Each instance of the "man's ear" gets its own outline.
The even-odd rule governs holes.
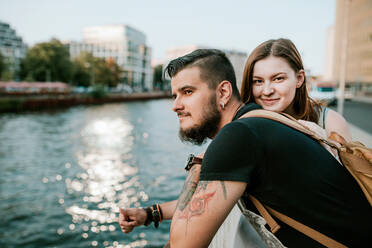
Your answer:
[[[302,69],[297,73],[296,78],[297,76],[297,81],[296,88],[300,88],[304,82],[305,80],[305,71]]]
[[[224,105],[227,105],[230,100],[232,96],[232,86],[230,82],[225,80],[221,82],[220,82],[216,89],[217,91],[217,103],[220,104],[223,102]]]

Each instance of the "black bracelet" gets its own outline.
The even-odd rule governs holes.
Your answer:
[[[161,207],[160,206],[159,204],[158,206],[160,214],[160,221],[162,221],[164,219]]]
[[[157,208],[157,205],[156,204],[152,206],[152,212],[153,220],[155,228],[158,228],[160,219],[160,214]]]
[[[148,207],[143,209],[146,211],[147,216],[146,220],[144,224],[146,226],[150,225],[153,220],[153,216],[151,207]]]

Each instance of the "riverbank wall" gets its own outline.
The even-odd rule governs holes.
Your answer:
[[[86,94],[51,95],[23,96],[0,96],[0,113],[9,112],[35,111],[49,109],[65,108],[73,106],[82,105],[88,105],[110,103],[121,102],[138,101],[142,101],[156,99],[171,98],[171,94],[168,92],[142,92],[144,93],[118,94],[119,93],[106,94],[102,96],[94,96]]]

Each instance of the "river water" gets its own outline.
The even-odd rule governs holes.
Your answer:
[[[139,227],[130,234],[123,234],[117,222],[119,207],[142,207],[156,203],[176,199],[180,191],[185,177],[184,164],[189,153],[197,153],[204,150],[206,146],[196,147],[181,143],[177,135],[179,127],[177,117],[171,110],[172,102],[168,99],[149,101],[101,105],[97,106],[81,106],[63,110],[0,115],[0,247],[63,247],[67,248],[90,247],[161,247],[169,238],[169,221],[162,222],[157,230],[152,227]]]

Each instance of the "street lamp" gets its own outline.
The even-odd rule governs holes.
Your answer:
[[[348,26],[349,12],[349,8],[350,0],[345,0],[344,19],[343,35],[342,44],[341,54],[340,73],[339,90],[340,94],[338,96],[337,110],[341,115],[343,114],[344,106],[344,94],[345,90],[346,72],[347,49],[348,43]]]

